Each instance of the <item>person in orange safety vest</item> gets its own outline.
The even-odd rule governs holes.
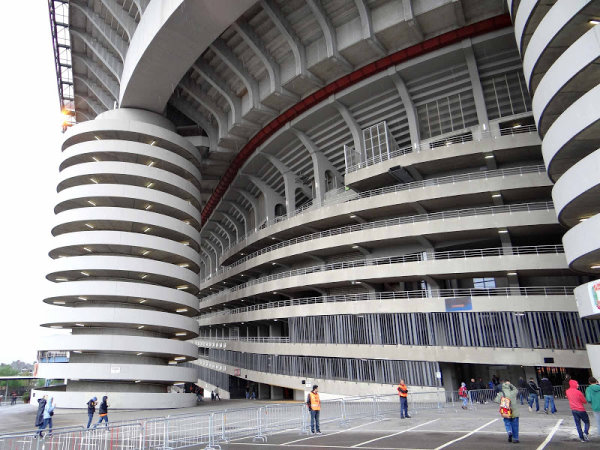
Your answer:
[[[401,419],[410,418],[408,414],[408,404],[407,400],[408,394],[408,389],[403,379],[401,379],[397,389],[399,395],[400,403],[400,411]]]
[[[321,434],[320,428],[320,424],[319,420],[321,405],[320,400],[318,392],[318,385],[314,385],[311,392],[308,394],[306,403],[310,412],[311,418],[311,433]]]

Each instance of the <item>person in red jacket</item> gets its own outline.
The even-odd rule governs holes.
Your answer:
[[[568,400],[579,436],[581,442],[587,442],[589,439],[590,420],[585,408],[586,399],[582,392],[579,390],[579,386],[577,381],[570,379],[569,384],[570,388],[566,392],[566,396]],[[585,427],[582,432],[581,421],[583,421]]]

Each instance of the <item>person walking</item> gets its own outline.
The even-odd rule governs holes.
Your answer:
[[[593,411],[596,423],[596,432],[600,437],[600,384],[596,378],[590,377],[588,381],[589,385],[586,390],[585,396],[588,403],[590,403]]]
[[[554,388],[552,384],[548,378],[544,376],[540,382],[540,391],[544,398],[544,410],[546,414],[550,413],[554,414],[558,411],[555,406],[554,395]]]
[[[311,433],[315,434],[321,434],[320,427],[320,415],[321,405],[319,396],[318,391],[318,385],[314,385],[311,391],[308,395],[306,403],[311,417]]]
[[[585,409],[586,398],[579,389],[578,381],[571,379],[569,381],[569,388],[566,392],[566,396],[569,402],[569,405],[571,409],[577,431],[581,442],[585,442],[589,441],[589,434],[590,422],[589,417]],[[584,428],[582,431],[581,424],[582,420],[584,424]]]
[[[87,402],[87,406],[88,418],[87,428],[90,428],[90,426],[92,422],[94,414],[96,410],[97,401],[97,397],[93,397]]]
[[[250,398],[250,389],[248,385],[245,390],[245,396],[246,400],[249,400]]]
[[[52,436],[52,430],[53,426],[52,421],[52,417],[54,414],[55,405],[54,404],[52,396],[49,401],[45,405],[43,412],[43,421],[38,430],[37,435],[43,438],[43,430],[47,427],[49,427],[49,436]]]
[[[520,377],[518,382],[519,394],[520,404],[524,406],[524,399],[527,395],[528,391],[528,384],[523,377]],[[531,412],[531,407],[530,410]]]
[[[36,414],[35,427],[39,427],[38,428],[42,426],[44,422],[44,417],[43,417],[46,404],[47,404],[47,396],[45,396],[39,399],[38,400],[38,409]],[[37,438],[38,437],[38,433],[36,433],[35,438]]]
[[[95,428],[104,421],[105,425],[108,429],[108,421],[109,423],[108,414],[108,396],[103,396],[102,401],[99,406],[99,414],[100,420],[94,425],[94,429]]]
[[[220,398],[219,391],[219,387],[217,386],[214,391],[215,396],[215,400],[220,400],[218,401],[222,400]]]
[[[504,423],[508,436],[508,442],[519,443],[519,412],[517,396],[518,398],[518,389],[507,379],[501,384],[501,390],[497,395],[495,399],[495,403],[500,403],[500,411],[503,417]],[[506,400],[504,399],[508,399],[508,405]]]
[[[528,400],[529,412],[532,412],[533,407],[533,403],[535,402],[536,408],[536,412],[540,411],[539,410],[539,394],[538,396],[539,389],[534,380],[532,376],[526,384],[527,388]]]
[[[400,413],[401,419],[410,418],[408,414],[408,403],[407,399],[408,395],[408,389],[403,379],[401,379],[397,389],[399,395],[400,405]]]
[[[18,397],[16,392],[12,392],[11,397],[11,405],[16,405],[17,400],[17,396]]]
[[[459,398],[461,399],[462,403],[461,409],[468,409],[468,391],[466,385],[466,383],[462,382],[458,392]]]

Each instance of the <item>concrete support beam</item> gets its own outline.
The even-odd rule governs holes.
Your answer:
[[[407,120],[409,128],[409,132],[413,148],[419,148],[420,142],[420,134],[418,122],[417,112],[411,97],[404,81],[398,73],[394,71],[390,73],[390,77],[394,84],[401,99],[407,116]]]
[[[72,51],[71,56],[73,60],[81,64],[85,65],[88,70],[98,81],[111,95],[115,101],[118,101],[119,87],[117,80],[110,74],[99,64],[84,55]]]
[[[213,151],[217,148],[217,144],[219,139],[218,131],[214,128],[208,119],[188,102],[181,97],[175,97],[175,96],[170,99],[170,104],[202,128],[208,136],[209,140],[209,150]]]
[[[102,3],[114,18],[125,31],[127,35],[129,41],[131,41],[137,25],[133,19],[123,8],[123,6],[118,3],[114,0],[101,0]]]
[[[321,3],[320,0],[305,0],[322,31],[326,46],[327,56],[333,59],[342,65],[346,71],[351,71],[353,67],[338,51],[336,32]]]
[[[190,79],[186,79],[181,81],[179,85],[183,91],[187,93],[192,98],[208,110],[212,114],[216,121],[218,126],[218,132],[219,140],[227,135],[229,130],[227,119],[224,113],[216,103],[202,91],[201,87]]]
[[[104,65],[116,79],[120,82],[123,69],[123,63],[120,61],[97,40],[93,38],[85,31],[70,27],[70,31],[71,35],[80,39],[87,47]]]
[[[113,108],[115,100],[111,97],[109,93],[105,91],[93,81],[84,75],[74,74],[73,79],[86,86],[89,92],[104,106],[106,110]]]
[[[268,160],[281,174],[284,181],[286,212],[289,217],[293,217],[295,210],[295,193],[297,188],[301,188],[304,192],[307,188],[310,193],[310,189],[297,181],[297,175],[287,166],[274,156],[265,153],[261,153],[262,156]]]
[[[362,154],[363,154],[363,144],[362,133],[360,127],[350,112],[347,107],[338,101],[333,101],[332,103],[336,108],[344,120],[346,124],[351,132],[353,138],[354,146],[355,150]]]
[[[251,205],[254,212],[254,229],[256,230],[260,224],[260,213],[258,207],[258,202],[256,198],[252,195],[246,191],[241,189],[233,189],[237,192],[243,196]]]
[[[241,174],[241,176],[244,176],[252,182],[261,192],[264,198],[264,205],[265,209],[264,213],[264,217],[267,221],[275,217],[275,207],[278,203],[285,204],[286,200],[281,197],[275,190],[270,187],[267,183],[255,176],[246,174]]]
[[[296,76],[301,76],[311,80],[311,81],[319,86],[323,85],[323,81],[307,70],[306,49],[299,38],[293,30],[293,28],[284,15],[277,4],[274,0],[261,0],[260,5],[285,39],[289,46],[294,57],[295,62]]]
[[[473,50],[471,39],[467,39],[462,42],[463,50],[468,69],[470,79],[477,113],[478,121],[483,130],[489,130],[489,122],[485,100],[476,61]]]
[[[362,38],[367,41],[375,52],[380,56],[384,56],[387,54],[387,50],[381,43],[376,36],[373,29],[371,12],[365,0],[354,0],[354,2],[359,14],[361,25]]]
[[[413,4],[413,0],[402,0],[402,5],[404,13],[405,20],[408,24],[412,31],[415,41],[422,41],[424,37],[423,31],[414,14]]]

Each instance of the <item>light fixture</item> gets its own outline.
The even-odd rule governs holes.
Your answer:
[[[147,188],[152,188],[154,186],[154,182],[148,182],[146,185]]]
[[[189,266],[189,264],[187,263],[183,263],[179,264],[179,267],[184,268],[188,268]]]
[[[500,229],[499,228],[498,233],[503,234],[508,233],[508,230],[506,229]]]
[[[85,325],[81,323],[76,323],[75,325],[79,327],[84,327]]]
[[[94,201],[90,200],[89,200],[86,202],[92,206],[96,206],[96,203]]]
[[[97,136],[95,134],[94,138],[97,140],[102,140]]]
[[[94,183],[94,184],[98,184],[98,180],[94,178],[90,178],[88,179]]]
[[[142,276],[141,274],[141,279],[146,279],[148,276],[148,274],[143,274]]]
[[[174,359],[177,361],[185,360],[187,358],[184,356],[179,356]]]
[[[153,228],[149,227],[145,227],[143,230],[144,234],[145,233],[151,230]]]
[[[84,250],[88,252],[92,252],[92,251],[91,249],[87,247],[83,247],[83,251]]]
[[[588,217],[583,217],[579,219],[580,224],[582,222],[584,222],[590,218]]]
[[[87,301],[88,300],[87,297],[79,296],[78,299],[83,301]]]
[[[154,161],[151,161],[146,165],[150,167],[154,166],[155,162]]]
[[[189,288],[189,286],[187,285],[180,285],[175,288],[178,290],[185,290]]]
[[[500,198],[501,196],[501,194],[499,193],[494,193],[496,194],[492,194],[492,198]]]
[[[146,302],[148,300],[144,299],[140,299],[139,303],[142,304]]]
[[[68,281],[68,278],[64,277],[59,277],[55,279],[56,281],[61,282]]]
[[[54,325],[49,328],[58,329],[62,329],[62,326],[58,325]]]
[[[74,349],[73,353],[81,354],[83,352],[81,351],[75,351]]]
[[[589,268],[594,269],[600,269],[600,264],[596,264],[594,265],[593,265]]]
[[[505,275],[510,276],[517,276],[517,272],[507,272],[507,274]]]
[[[244,253],[240,253],[241,256],[244,256],[246,254]]]
[[[141,325],[136,328],[138,329],[143,329],[144,327],[144,325]]]
[[[487,155],[486,154],[485,159],[490,159],[494,158],[494,155]]]
[[[177,313],[181,313],[186,312],[189,310],[186,308],[180,308],[176,310]]]
[[[521,123],[517,123],[512,126],[513,129],[518,128],[519,128],[523,125],[519,124]]]
[[[177,363],[177,361],[169,361],[168,364],[171,365],[176,365]]]
[[[99,162],[102,161],[98,158],[94,156],[92,158],[95,162]]]
[[[143,257],[144,256],[148,255],[151,251],[150,250],[146,250],[142,252]]]
[[[600,20],[596,19],[590,19],[588,23],[592,25],[596,25],[600,23]]]
[[[135,380],[134,383],[139,383],[142,381],[140,380]]]
[[[271,240],[276,240],[276,238],[275,237],[271,237]]]
[[[515,312],[514,315],[517,316],[525,316],[525,313],[521,312]]]
[[[272,294],[276,295],[279,293],[277,291],[273,291]]]
[[[81,271],[80,273],[85,276],[89,276],[88,277],[91,275],[89,273],[85,271]]]
[[[178,332],[174,335],[177,336],[185,336],[188,334],[185,332]]]
[[[186,246],[189,246],[190,245],[189,241],[183,241],[180,243]]]
[[[91,229],[95,228],[94,227],[92,224],[87,223],[85,223],[85,226]]]
[[[150,145],[153,146],[157,143],[156,142],[155,140],[151,142]]]
[[[138,356],[143,355],[143,352],[139,352],[135,355]]]
[[[350,215],[349,218],[356,218],[356,215]]]
[[[147,204],[149,205],[146,205],[145,210],[150,210],[153,206],[151,204]]]
[[[56,305],[64,305],[67,303],[64,301],[54,301],[53,303]]]
[[[272,264],[273,266],[277,265],[277,263],[273,262]]]
[[[356,249],[360,247],[357,245],[352,245],[351,247],[352,249]]]

